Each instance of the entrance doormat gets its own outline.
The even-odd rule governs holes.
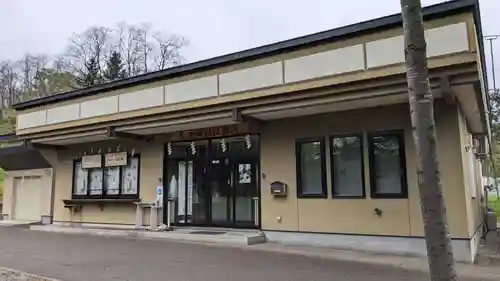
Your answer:
[[[211,235],[220,235],[225,234],[225,232],[215,231],[207,231],[201,230],[199,231],[193,231],[188,233],[192,234],[196,234]]]

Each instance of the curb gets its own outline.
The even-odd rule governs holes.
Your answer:
[[[495,255],[482,255],[478,254],[475,261],[475,264],[482,266],[499,266],[500,264],[500,257]]]
[[[17,278],[18,277],[23,277],[24,279],[22,280],[33,281],[60,281],[62,280],[50,278],[21,271],[3,267],[0,267],[0,276],[4,273],[11,274],[15,274]],[[24,278],[27,277],[28,279]]]

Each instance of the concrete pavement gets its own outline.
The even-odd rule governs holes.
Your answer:
[[[376,281],[405,280],[412,281],[429,280],[427,273],[416,270],[406,270],[397,266],[390,266],[320,258],[256,250],[252,251],[228,247],[217,247],[204,245],[151,240],[138,240],[115,237],[101,237],[37,232],[19,228],[0,227],[0,265],[36,274],[64,280],[78,281],[89,280],[157,280],[188,281],[235,280],[239,281],[270,280],[283,280],[294,281],[303,280]],[[460,279],[470,281],[485,280],[484,275],[476,279],[470,278]]]

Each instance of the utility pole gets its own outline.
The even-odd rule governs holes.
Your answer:
[[[491,64],[492,72],[492,86],[493,91],[496,91],[497,90],[496,83],[495,66],[494,57],[493,45],[493,41],[499,39],[500,37],[500,35],[487,35],[489,36],[485,36],[484,39],[489,41],[490,49]]]
[[[491,64],[492,74],[492,85],[491,83],[492,88],[489,89],[488,92],[493,98],[494,100],[498,100],[496,96],[500,93],[499,92],[496,86],[496,78],[495,63],[493,47],[493,41],[499,39],[500,35],[488,35],[483,38],[488,41],[489,41],[490,53]],[[493,159],[492,160],[492,164],[494,181],[497,197],[498,198],[500,198],[500,193],[497,180],[496,169]],[[489,150],[497,148],[495,147],[497,146],[492,145],[491,144],[492,148]],[[490,113],[491,115],[491,110],[494,110],[492,109],[491,108]],[[496,139],[492,141],[496,142]]]

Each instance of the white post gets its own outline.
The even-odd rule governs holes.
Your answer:
[[[167,226],[167,230],[170,230],[171,228],[171,200],[168,200],[167,203],[167,220],[166,224]]]
[[[152,231],[156,231],[158,228],[158,207],[154,205],[151,206],[150,221],[150,230]]]
[[[136,211],[135,224],[135,228],[139,229],[140,228],[142,227],[143,223],[143,206],[142,208],[141,203],[136,203]]]
[[[254,223],[257,227],[259,224],[259,197],[253,197],[254,209]]]

